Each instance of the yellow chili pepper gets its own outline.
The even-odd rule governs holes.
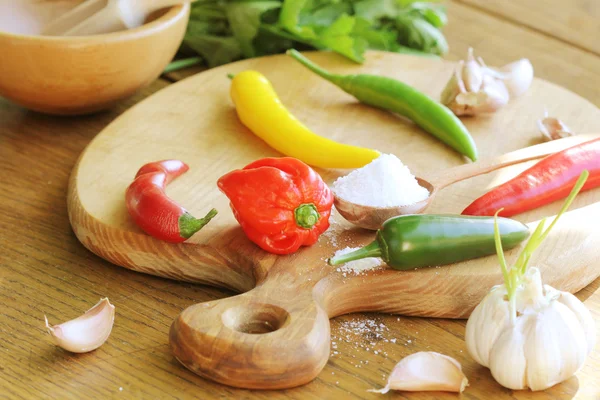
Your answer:
[[[232,83],[230,94],[235,105],[238,116],[242,123],[274,149],[285,155],[296,158],[312,166],[324,168],[359,168],[369,163],[381,155],[378,151],[371,149],[339,143],[313,133],[288,111],[281,102],[269,81],[261,73],[254,71],[244,71],[234,76]]]

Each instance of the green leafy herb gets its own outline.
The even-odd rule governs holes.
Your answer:
[[[446,24],[445,8],[437,4],[406,0],[199,0],[193,4],[187,31],[179,55],[189,57],[200,57],[204,65],[212,67],[244,58],[280,53],[290,48],[309,49],[326,49],[334,51],[356,62],[363,62],[365,50],[370,49],[425,55],[438,55],[447,52],[447,42],[439,29]],[[169,71],[184,67],[186,62],[169,65]]]

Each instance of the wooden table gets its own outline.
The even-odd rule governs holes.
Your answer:
[[[172,320],[188,305],[233,295],[227,291],[143,275],[112,265],[89,252],[78,242],[70,228],[66,208],[66,193],[69,174],[79,154],[94,136],[113,119],[137,102],[190,73],[186,72],[162,77],[132,98],[111,111],[88,117],[65,118],[45,116],[22,109],[0,98],[0,160],[3,172],[0,176],[0,381],[0,398],[223,398],[358,399],[379,397],[366,392],[368,388],[381,386],[397,361],[408,354],[423,350],[437,351],[454,357],[462,364],[471,384],[461,397],[475,399],[571,399],[600,399],[600,344],[581,371],[566,382],[541,393],[515,392],[502,388],[492,378],[488,370],[477,365],[467,354],[464,339],[465,321],[412,318],[391,315],[359,314],[339,317],[332,321],[332,353],[328,364],[316,380],[300,388],[274,392],[238,390],[206,381],[183,368],[169,353],[167,333]],[[444,30],[451,47],[450,59],[461,59],[470,45],[492,66],[523,57],[530,58],[536,69],[536,75],[566,87],[600,106],[600,3],[596,0],[565,2],[558,0],[462,0],[448,2],[450,25]],[[69,354],[54,346],[44,328],[43,315],[56,323],[76,317],[104,296],[108,296],[118,309],[113,334],[106,344],[95,352],[79,355]],[[578,294],[590,308],[600,328],[600,282],[600,278]],[[459,396],[443,393],[394,393],[389,398],[455,398]]]

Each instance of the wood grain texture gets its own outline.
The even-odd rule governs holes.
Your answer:
[[[206,380],[183,368],[171,355],[167,337],[172,320],[183,309],[194,304],[216,300],[233,293],[205,286],[167,280],[117,267],[90,253],[78,242],[69,225],[65,202],[69,174],[85,145],[116,116],[149,93],[165,86],[165,82],[158,81],[143,92],[110,112],[92,116],[66,119],[43,116],[23,110],[0,98],[0,159],[4,173],[0,177],[0,320],[0,398],[17,399],[45,398],[88,399],[158,398],[165,399],[377,399],[383,396],[365,392],[369,388],[382,385],[396,362],[403,357],[417,351],[437,351],[454,357],[461,363],[471,383],[460,399],[600,399],[600,347],[596,348],[576,377],[541,393],[505,390],[495,382],[487,369],[480,367],[468,356],[464,342],[464,321],[408,317],[363,313],[341,316],[331,320],[331,356],[320,375],[309,384],[293,389],[266,392],[235,389]],[[450,23],[445,32],[449,39],[453,59],[464,54],[468,45],[474,46],[485,58],[494,57],[501,63],[526,55],[535,54],[536,75],[558,83],[600,105],[599,78],[600,58],[569,46],[564,43],[471,8],[449,3]],[[43,329],[43,313],[56,322],[75,317],[107,294],[116,305],[115,328],[107,343],[95,352],[77,357],[57,349]],[[600,327],[600,278],[576,294],[586,303]],[[393,393],[386,396],[395,399],[457,399],[457,395],[442,393]],[[566,12],[571,2],[560,4]]]
[[[227,198],[218,191],[215,183],[221,175],[262,157],[278,155],[239,123],[230,100],[225,75],[253,68],[266,74],[278,91],[284,104],[313,130],[346,143],[359,144],[395,154],[421,176],[436,176],[463,162],[457,154],[414,127],[386,113],[356,103],[349,96],[309,72],[285,55],[243,61],[207,71],[163,90],[124,114],[97,136],[83,154],[72,175],[68,203],[73,230],[85,246],[107,260],[132,269],[161,276],[217,285],[244,292],[255,283],[258,287],[242,296],[189,308],[176,319],[170,335],[174,355],[189,368],[206,377],[238,387],[271,389],[298,386],[315,377],[327,360],[328,327],[325,315],[333,316],[358,311],[378,311],[424,316],[465,318],[491,286],[501,281],[495,255],[441,269],[398,272],[382,268],[356,276],[344,277],[340,270],[327,266],[325,260],[341,247],[342,238],[358,247],[375,239],[373,233],[350,229],[336,213],[333,218],[333,228],[315,246],[298,251],[293,256],[277,257],[261,250],[247,240],[230,212]],[[170,158],[179,158],[191,166],[185,176],[170,185],[170,194],[197,216],[214,206],[221,214],[186,244],[169,244],[153,239],[134,226],[126,212],[123,194],[139,167],[148,162]],[[546,99],[547,107],[560,110],[578,132],[600,132],[600,110],[574,94],[542,81],[535,81],[530,91],[495,115],[464,121],[476,139],[484,169],[488,158],[541,141],[535,122],[539,100]],[[578,291],[600,275],[595,252],[600,245],[600,236],[585,225],[586,218],[600,218],[600,191],[593,191],[579,197],[577,205],[539,251],[535,261],[542,267],[545,282],[562,290]],[[354,66],[329,53],[311,53],[311,57],[327,69],[337,72],[375,72],[397,77],[432,95],[440,93],[455,64],[425,58],[370,52],[363,67]],[[479,194],[525,168],[520,165],[461,183],[438,194],[428,212],[458,213]],[[239,318],[261,323],[259,315],[270,317],[275,306],[287,322],[267,335],[250,334],[225,320]],[[519,216],[534,228],[537,221],[548,214],[557,204]],[[319,170],[329,184],[343,171]],[[566,258],[572,259],[567,268],[558,260]],[[573,251],[572,242],[583,242]],[[562,141],[541,146],[559,146]],[[279,344],[284,337],[286,352]],[[378,135],[368,135],[375,128]]]
[[[600,55],[600,44],[597,39],[600,35],[600,27],[598,23],[600,16],[600,9],[596,0],[577,0],[566,2],[558,0],[455,0],[474,7],[480,10],[488,12],[518,24],[543,33],[550,36],[564,40],[567,44],[581,48]]]

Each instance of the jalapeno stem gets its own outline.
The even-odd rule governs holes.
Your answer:
[[[333,257],[328,260],[328,263],[333,266],[352,261],[365,258],[372,257],[382,257],[382,252],[380,246],[377,240],[364,247],[349,253]]]

